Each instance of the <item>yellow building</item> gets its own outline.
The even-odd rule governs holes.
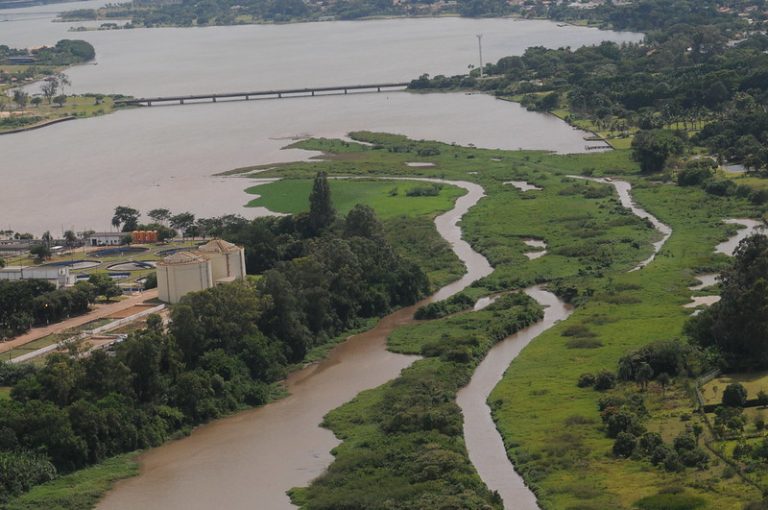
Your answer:
[[[183,296],[190,292],[205,290],[218,284],[246,279],[244,249],[233,244],[222,240],[213,240],[195,250],[178,252],[165,258],[162,262],[157,264],[157,279],[159,299],[172,304],[179,302]]]

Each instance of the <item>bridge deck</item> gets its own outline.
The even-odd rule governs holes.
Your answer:
[[[212,100],[214,103],[218,99],[245,98],[271,96],[279,98],[285,96],[308,95],[313,96],[317,93],[341,92],[346,93],[350,91],[373,90],[380,92],[384,89],[396,89],[408,87],[408,83],[383,83],[379,84],[348,85],[306,88],[242,92],[234,92],[190,95],[168,96],[122,99],[114,101],[116,105],[131,105],[146,104],[150,106],[154,103],[160,103],[177,102],[182,104],[186,101]]]

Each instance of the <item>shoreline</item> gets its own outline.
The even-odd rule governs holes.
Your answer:
[[[79,117],[72,115],[68,115],[68,116],[51,119],[37,123],[32,125],[14,129],[6,131],[0,131],[0,136],[5,135],[13,134],[39,129],[52,125],[60,123],[77,119]]]

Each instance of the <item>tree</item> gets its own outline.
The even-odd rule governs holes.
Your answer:
[[[30,101],[33,106],[38,107],[39,107],[43,100],[42,98],[38,96],[33,96]]]
[[[138,210],[125,206],[117,206],[110,224],[116,228],[120,228],[122,224],[122,232],[130,232],[136,230],[140,214]]]
[[[640,163],[641,169],[644,173],[652,173],[662,171],[668,159],[672,156],[681,154],[684,148],[684,144],[680,138],[674,134],[668,131],[658,130],[642,130],[637,132],[632,142],[633,158]]]
[[[35,256],[35,258],[38,263],[50,259],[51,255],[52,255],[50,247],[47,243],[35,244],[30,250],[30,253]]]
[[[723,392],[722,400],[722,404],[729,407],[744,407],[747,400],[747,392],[744,386],[739,383],[732,383],[727,386]]]
[[[758,393],[757,396],[757,400],[760,406],[764,408],[768,406],[768,393],[761,389]]]
[[[366,205],[360,204],[356,204],[348,214],[345,221],[344,232],[345,236],[352,237],[357,236],[372,239],[379,238],[382,234],[383,229],[381,224],[378,220],[372,208]]]
[[[70,230],[66,230],[64,234],[64,238],[65,246],[70,249],[78,245],[78,240],[77,236],[74,231]]]
[[[186,236],[186,231],[193,225],[195,221],[195,215],[189,212],[183,212],[170,217],[169,221],[172,228],[176,229],[181,231],[183,236]]]
[[[168,209],[160,208],[156,208],[158,209],[153,209],[148,212],[147,215],[156,222],[164,224],[166,222],[171,218],[171,213]]]
[[[635,377],[642,390],[646,390],[648,383],[653,377],[654,373],[652,367],[647,363],[644,362],[639,365]]]
[[[657,381],[662,388],[662,391],[665,392],[667,388],[671,383],[671,377],[666,372],[662,372],[656,377]]]
[[[67,96],[63,94],[61,94],[53,98],[53,102],[59,107],[61,108],[65,104],[67,100]]]
[[[88,282],[94,286],[96,294],[104,296],[107,301],[122,294],[122,291],[118,285],[107,273],[100,272],[90,274]]]
[[[49,105],[52,100],[57,93],[59,89],[59,82],[56,78],[51,76],[44,79],[40,87],[40,91],[45,98]]]
[[[332,203],[330,187],[328,181],[326,171],[320,171],[315,177],[312,190],[309,199],[310,205],[309,220],[310,226],[314,233],[317,234],[332,224],[335,218],[335,210]]]
[[[24,110],[28,101],[29,97],[28,93],[20,89],[13,90],[13,100],[22,111]]]
[[[618,457],[625,457],[627,458],[631,456],[637,444],[637,440],[635,436],[627,432],[619,432],[613,446],[613,454]]]
[[[735,252],[731,266],[722,272],[720,283],[722,288],[720,301],[688,321],[685,327],[685,332],[693,342],[704,348],[714,348],[719,354],[727,367],[736,370],[768,367],[768,314],[764,312],[768,307],[768,238],[764,235],[754,235],[742,241]]]

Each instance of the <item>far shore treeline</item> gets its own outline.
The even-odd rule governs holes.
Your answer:
[[[258,267],[259,277],[188,295],[172,309],[172,322],[167,331],[158,316],[149,317],[147,328],[134,333],[112,353],[99,351],[80,357],[69,354],[51,354],[43,366],[0,364],[0,386],[11,386],[10,400],[0,400],[0,502],[52,478],[102,461],[117,454],[158,445],[179,432],[186,432],[195,425],[248,406],[264,404],[273,396],[272,384],[284,377],[289,366],[302,361],[310,349],[397,307],[413,304],[430,289],[423,270],[400,257],[382,235],[382,226],[369,206],[356,205],[345,218],[336,218],[324,173],[317,177],[310,199],[309,213],[239,223],[223,236],[245,245],[251,268]]]

